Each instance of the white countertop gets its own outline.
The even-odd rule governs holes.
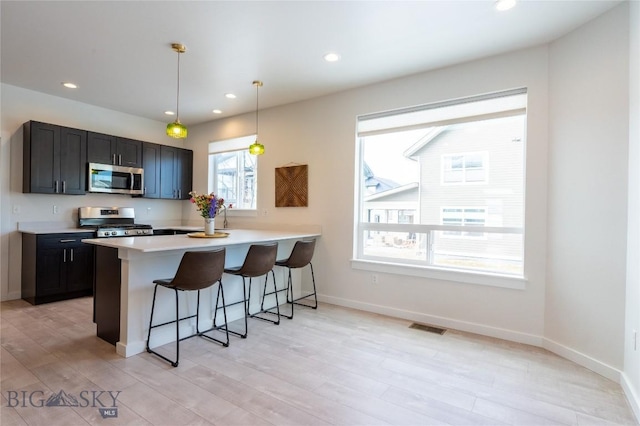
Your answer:
[[[270,230],[229,229],[224,231],[230,235],[223,238],[191,238],[187,234],[177,235],[141,236],[129,237],[82,239],[83,242],[100,246],[144,252],[158,252],[176,250],[182,250],[223,247],[233,245],[261,243],[298,238],[309,238],[320,237],[320,233],[316,231],[292,231]]]

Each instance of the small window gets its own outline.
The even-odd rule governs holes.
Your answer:
[[[487,181],[487,177],[486,166],[488,162],[488,153],[466,153],[464,154],[447,154],[442,156],[442,180],[443,184],[460,183],[482,183]]]
[[[209,146],[209,191],[225,199],[225,204],[233,210],[256,210],[257,200],[257,156],[251,155],[248,150],[248,146],[255,140],[255,136],[249,136],[222,141],[212,142]]]

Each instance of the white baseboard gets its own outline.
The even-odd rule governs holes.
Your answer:
[[[21,294],[20,290],[15,292],[8,293],[5,297],[3,297],[1,301],[5,301],[16,300],[21,299]]]
[[[621,371],[609,365],[589,356],[578,351],[547,338],[545,338],[542,347],[562,357],[572,361],[601,375],[617,383],[621,383]]]
[[[408,320],[444,328],[449,328],[482,335],[540,347],[542,344],[542,337],[530,334],[468,322],[437,316],[372,304],[346,299],[323,295],[318,294],[318,300],[324,302],[336,305]]]
[[[637,421],[640,423],[640,394],[638,393],[640,390],[634,389],[627,375],[623,372],[621,376],[620,384],[625,394],[635,416]]]

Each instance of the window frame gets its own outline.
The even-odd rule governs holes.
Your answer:
[[[214,159],[216,155],[232,152],[237,152],[247,150],[249,145],[255,141],[256,134],[210,142],[208,148],[208,183],[208,192],[215,192],[217,184],[217,168]],[[258,171],[259,163],[258,157],[256,159],[254,173],[254,184],[255,208],[243,208],[233,207],[225,210],[228,216],[238,216],[254,217],[258,216],[258,197],[259,175]]]
[[[525,233],[525,222],[524,214],[526,202],[526,148],[527,88],[520,88],[505,91],[412,107],[397,110],[359,116],[356,123],[356,164],[353,254],[351,261],[352,268],[362,270],[412,276],[522,290],[526,288],[527,279],[525,275],[527,270],[524,241]],[[513,227],[497,226],[463,226],[465,232],[477,232],[486,234],[522,234],[522,273],[513,274],[480,270],[469,270],[436,266],[427,261],[410,261],[382,256],[364,255],[365,232],[401,232],[427,235],[427,239],[433,241],[433,233],[440,231],[461,232],[460,226],[380,223],[365,222],[363,217],[366,189],[362,187],[364,156],[363,141],[366,136],[384,133],[392,133],[411,128],[422,128],[482,120],[492,118],[524,115],[525,123],[522,152],[523,156],[522,185],[522,226]],[[478,101],[483,101],[513,95],[523,95],[524,100],[517,101],[508,100],[509,106],[502,110],[473,116],[460,118],[450,117],[426,124],[410,123],[401,126],[384,128],[371,122],[378,118],[386,118],[396,114],[412,113],[435,108],[441,106],[448,107]],[[483,159],[483,167],[488,174],[488,154]],[[490,178],[486,175],[484,182],[471,182],[462,184],[486,184]],[[363,119],[366,124],[361,130],[360,125]],[[441,166],[441,184],[450,185],[443,182]],[[485,206],[485,215],[490,207]]]

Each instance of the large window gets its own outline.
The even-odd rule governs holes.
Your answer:
[[[213,192],[224,199],[226,205],[231,207],[233,211],[244,210],[256,210],[257,180],[257,156],[249,154],[248,146],[255,140],[255,136],[245,137],[209,143],[209,192]]]
[[[419,266],[427,270],[472,272],[518,278],[524,275],[524,168],[526,113],[526,88],[507,91],[358,117],[357,143],[359,163],[356,209],[357,221],[353,259],[381,265],[406,265],[412,270]]]

